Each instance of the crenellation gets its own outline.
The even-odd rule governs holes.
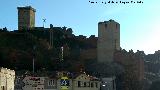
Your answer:
[[[35,12],[36,12],[36,9],[35,9],[30,6],[27,6],[23,7],[17,7],[17,9],[21,9],[32,10]]]

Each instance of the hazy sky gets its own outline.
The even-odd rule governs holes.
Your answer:
[[[90,0],[91,1],[98,2],[93,4],[89,2],[89,0],[1,0],[0,3],[0,28],[6,27],[11,30],[13,30],[17,29],[18,18],[17,17],[17,6],[26,6],[30,5],[34,8],[36,9],[36,26],[43,26],[43,22],[42,19],[46,17],[46,23],[45,27],[49,27],[49,24],[54,24],[52,25],[56,27],[60,26],[60,27],[64,26],[72,28],[75,35],[85,35],[89,37],[91,35],[98,35],[98,22],[103,21],[107,21],[110,19],[112,19],[120,23],[121,41],[121,47],[124,49],[128,50],[133,49],[134,51],[141,50],[145,51],[146,54],[150,53],[154,53],[156,50],[160,50],[160,0],[140,0],[144,2],[141,4],[136,3],[132,4],[108,4],[100,3],[103,2],[107,2],[110,0]],[[131,2],[131,0],[123,0],[121,1],[127,1]],[[114,1],[118,1],[119,3],[120,0],[112,0]],[[133,1],[138,1],[136,0],[132,0]]]

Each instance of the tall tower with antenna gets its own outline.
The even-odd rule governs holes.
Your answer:
[[[27,7],[17,7],[18,11],[18,30],[27,29],[34,27],[35,27],[35,14],[36,10],[30,6],[25,6]]]

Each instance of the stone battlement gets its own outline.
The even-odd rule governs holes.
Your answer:
[[[30,6],[26,6],[24,7],[17,7],[17,9],[21,9],[30,10],[34,10],[32,11],[36,12],[36,9],[35,9]]]

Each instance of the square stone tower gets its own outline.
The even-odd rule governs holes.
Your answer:
[[[97,48],[97,52],[98,62],[114,61],[113,60],[113,55],[115,50],[119,50],[120,48],[120,24],[116,22],[113,20],[108,20],[110,21],[99,22],[98,25],[98,37]]]
[[[34,27],[35,27],[35,14],[36,10],[30,6],[25,6],[27,7],[17,7],[18,11],[18,30],[27,29]]]

